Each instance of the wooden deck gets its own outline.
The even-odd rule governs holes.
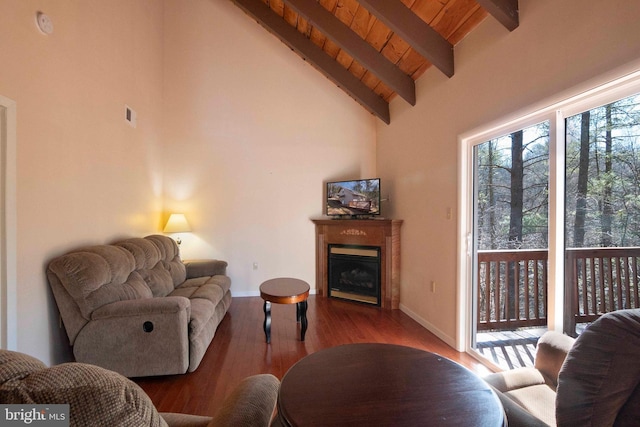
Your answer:
[[[536,327],[534,328],[523,328],[513,331],[501,331],[483,332],[477,334],[477,346],[478,352],[498,366],[505,370],[513,369],[521,367],[533,367],[537,348],[536,347],[539,337],[547,331],[547,327]],[[580,323],[576,325],[576,332],[579,336],[590,323]]]
[[[524,328],[513,331],[496,331],[482,332],[477,334],[477,342],[476,346],[479,353],[497,365],[506,370],[522,367],[533,367],[536,351],[536,345],[539,338],[548,329],[545,327],[538,327],[536,328]]]

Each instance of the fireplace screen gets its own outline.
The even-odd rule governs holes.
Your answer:
[[[376,305],[380,305],[380,247],[361,246],[329,245],[329,261],[328,266],[329,284],[328,288],[330,297],[342,298]]]

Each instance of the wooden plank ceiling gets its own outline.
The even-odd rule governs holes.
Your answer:
[[[511,32],[519,25],[517,0],[231,0],[239,7],[350,95],[365,108],[386,123],[390,123],[389,102],[397,95],[413,106],[416,102],[415,81],[432,65],[450,78],[455,72],[453,47],[490,14]]]

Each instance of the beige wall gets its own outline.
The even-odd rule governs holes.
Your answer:
[[[182,210],[192,222],[194,234],[184,238],[183,251],[187,257],[217,256],[228,260],[235,293],[256,293],[259,282],[268,276],[291,275],[313,280],[313,228],[308,218],[322,213],[322,180],[375,173],[375,119],[226,0],[18,0],[0,0],[0,94],[17,102],[17,299],[18,325],[17,348],[53,364],[70,356],[58,324],[57,313],[44,273],[47,260],[72,248],[157,232],[165,210]],[[35,13],[41,9],[53,19],[54,33],[50,37],[39,33],[35,26]],[[123,121],[125,103],[138,111],[138,126],[134,130]],[[260,263],[256,272],[251,267],[253,261]]]
[[[17,106],[17,310],[18,322],[17,348],[48,361],[65,359],[67,351],[58,323],[57,313],[44,273],[46,262],[66,249],[80,245],[102,243],[120,237],[150,233],[161,209],[160,165],[160,137],[162,89],[162,4],[154,0],[76,1],[0,0],[0,94],[14,100]],[[35,12],[44,10],[53,19],[54,33],[48,37],[38,32],[35,25]],[[138,110],[138,129],[133,129],[124,122],[125,103]]]
[[[456,275],[457,155],[459,135],[518,110],[539,102],[628,62],[640,58],[640,2],[624,0],[520,0],[520,27],[510,34],[490,16],[468,37],[455,47],[455,75],[450,80],[434,69],[429,70],[417,83],[417,106],[410,107],[400,100],[393,101],[391,111],[392,122],[389,126],[378,124],[378,171],[384,183],[392,191],[392,217],[405,219],[402,232],[402,270],[401,307],[452,345],[456,337]],[[431,281],[436,281],[436,292],[431,292]],[[446,218],[449,207],[453,210],[451,219]]]
[[[188,1],[167,1],[165,25],[165,111],[166,165],[164,177],[167,209],[185,212],[194,230],[193,236],[185,236],[183,251],[184,257],[198,256],[219,257],[228,260],[234,295],[259,295],[258,287],[265,279],[282,276],[298,277],[315,284],[314,228],[309,218],[323,214],[323,182],[337,178],[369,177],[375,175],[375,118],[229,1]]]

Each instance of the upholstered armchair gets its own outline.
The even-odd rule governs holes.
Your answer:
[[[519,426],[637,426],[640,419],[640,309],[615,311],[604,315],[588,327],[576,340],[556,332],[547,332],[539,339],[534,368],[523,368],[488,375],[485,379],[496,390],[505,410],[510,427]]]
[[[573,338],[554,331],[547,331],[538,341],[534,367],[527,367],[491,374],[483,379],[496,389],[505,410],[510,427],[517,426],[541,426],[555,425],[555,405],[558,376],[565,359],[574,342]]]
[[[275,376],[267,374],[255,375],[244,379],[224,401],[222,406],[213,417],[171,413],[159,413],[149,398],[139,386],[120,374],[92,365],[74,362],[48,367],[38,360],[25,354],[0,349],[0,404],[70,404],[70,426],[156,426],[160,427],[269,426],[274,414],[279,386],[279,381]]]

